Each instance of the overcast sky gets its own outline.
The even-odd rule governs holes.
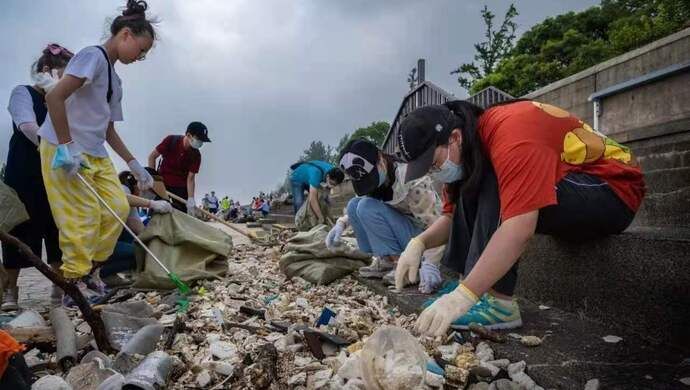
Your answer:
[[[125,66],[115,65],[124,87],[123,108],[125,121],[116,125],[121,136],[143,165],[151,149],[167,134],[182,133],[191,120],[206,123],[212,143],[202,147],[202,166],[197,182],[197,199],[210,189],[245,201],[259,190],[272,190],[310,141],[319,139],[334,146],[344,133],[378,120],[391,121],[407,88],[406,77],[418,58],[427,58],[427,79],[459,97],[467,96],[449,72],[462,62],[473,59],[473,44],[483,39],[484,28],[479,13],[485,3],[501,17],[511,1],[413,0],[315,0],[311,1],[223,0],[198,0],[192,1],[150,0],[150,12],[161,20],[157,29],[160,39],[143,62]],[[97,0],[3,0],[0,24],[2,59],[0,63],[0,100],[5,108],[14,85],[31,83],[29,69],[47,42],[57,42],[75,51],[106,40],[107,19],[118,15],[125,1]],[[547,17],[597,4],[595,0],[531,0],[516,2],[520,33]],[[0,160],[5,161],[12,126],[7,110],[0,117]],[[126,166],[114,156],[118,169]]]

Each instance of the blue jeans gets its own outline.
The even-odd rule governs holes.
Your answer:
[[[136,262],[133,243],[125,241],[117,241],[113,254],[112,254],[101,268],[100,271],[100,277],[104,278],[117,273],[135,269],[136,267]]]
[[[305,201],[304,192],[306,189],[304,184],[302,183],[291,182],[292,193],[293,197],[293,206],[295,215]]]
[[[361,251],[378,256],[388,256],[401,254],[411,239],[421,233],[422,229],[413,224],[412,219],[380,200],[366,196],[352,198],[347,206],[347,214],[356,236],[358,245]]]

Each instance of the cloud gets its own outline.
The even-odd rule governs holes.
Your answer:
[[[424,2],[411,0],[391,1],[331,1],[311,0],[295,1],[203,0],[187,1],[151,0],[149,9],[161,20],[157,28],[160,39],[144,62],[116,67],[124,86],[124,121],[116,126],[134,154],[143,162],[154,146],[167,134],[182,133],[189,122],[199,120],[207,124],[213,142],[202,148],[202,167],[198,182],[198,197],[212,189],[245,201],[259,190],[271,190],[282,180],[287,168],[313,139],[335,144],[343,134],[378,120],[391,120],[407,88],[406,76],[419,57],[427,58],[427,78],[460,97],[465,96],[449,72],[461,62],[472,59],[473,43],[482,39],[483,27],[478,13],[483,3],[443,0]],[[0,100],[6,102],[14,85],[29,82],[28,67],[48,41],[58,41],[75,50],[100,42],[107,28],[106,18],[115,16],[124,1],[31,1],[12,0],[5,2],[0,20],[0,32],[5,38],[0,46],[6,55],[0,65]],[[551,15],[592,5],[595,1],[545,1],[518,2],[520,26],[529,26]],[[11,124],[7,115],[0,122],[6,130],[0,132],[0,158],[5,159]],[[492,2],[490,6],[502,15],[509,1]],[[112,157],[120,169],[126,166],[116,157]]]

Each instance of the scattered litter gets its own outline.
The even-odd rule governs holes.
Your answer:
[[[690,386],[690,377],[686,377],[679,379],[680,382],[687,386]]]
[[[494,352],[490,346],[485,342],[480,342],[476,347],[475,355],[478,357],[480,361],[489,361],[494,360]]]
[[[537,307],[541,310],[548,310],[552,307],[544,305],[540,305]]]
[[[519,384],[518,383],[505,378],[504,378],[493,382],[488,388],[488,390],[521,390],[521,388]]]
[[[231,343],[222,341],[215,341],[210,344],[210,351],[211,355],[221,360],[226,360],[235,357],[237,353],[237,349],[235,345]]]
[[[61,377],[56,375],[46,375],[34,382],[31,388],[33,390],[73,390],[71,386]]]
[[[622,339],[622,338],[618,336],[612,335],[607,335],[602,338],[605,342],[610,343],[617,343],[623,340]]]
[[[598,390],[600,386],[600,383],[598,379],[594,378],[595,379],[591,379],[586,382],[584,390]]]
[[[396,389],[415,389],[422,384],[425,378],[427,358],[423,348],[417,339],[404,329],[391,326],[385,326],[378,329],[365,343],[361,351],[363,378],[368,388],[377,390]]]
[[[8,328],[19,328],[40,327],[47,326],[46,322],[40,314],[34,310],[25,310],[20,314],[5,325]]]
[[[469,326],[469,330],[484,339],[500,343],[506,343],[506,337],[502,334],[493,331],[488,329],[483,326],[476,323],[471,323]]]
[[[524,345],[530,347],[538,346],[542,343],[543,339],[537,336],[529,335],[527,336],[523,336],[520,338],[520,342]]]
[[[515,382],[522,388],[526,390],[543,390],[543,388],[537,385],[532,378],[525,373],[526,363],[524,360],[519,362],[510,364],[507,370],[509,375],[511,379]]]
[[[99,307],[107,334],[117,353],[108,355],[90,349],[91,331],[79,312],[67,312],[77,339],[77,357],[87,352],[79,364],[72,367],[69,377],[77,385],[73,390],[89,387],[101,390],[119,390],[128,385],[148,390],[161,388],[240,389],[294,388],[304,390],[318,389],[439,389],[456,386],[482,390],[505,390],[518,381],[503,380],[511,361],[497,358],[489,344],[460,331],[438,338],[412,336],[416,315],[402,315],[387,300],[350,277],[341,277],[326,285],[313,284],[299,277],[289,278],[279,271],[280,264],[272,259],[281,255],[252,244],[238,246],[227,263],[228,274],[223,278],[195,282],[186,313],[178,314],[174,308],[180,296],[174,292],[121,289]],[[25,353],[25,357],[49,389],[70,389],[69,384],[60,378],[68,375],[58,364],[54,350],[43,351],[36,348]],[[476,327],[472,332],[487,340],[506,339],[503,335]],[[45,317],[29,311],[22,319],[46,326]]]

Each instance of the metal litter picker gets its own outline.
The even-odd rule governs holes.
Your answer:
[[[174,273],[169,270],[157,257],[137,236],[105,201],[89,183],[85,179],[78,171],[76,175],[81,181],[97,198],[108,210],[123,227],[152,258],[166,273],[182,295],[186,295],[190,293],[190,288]]]

